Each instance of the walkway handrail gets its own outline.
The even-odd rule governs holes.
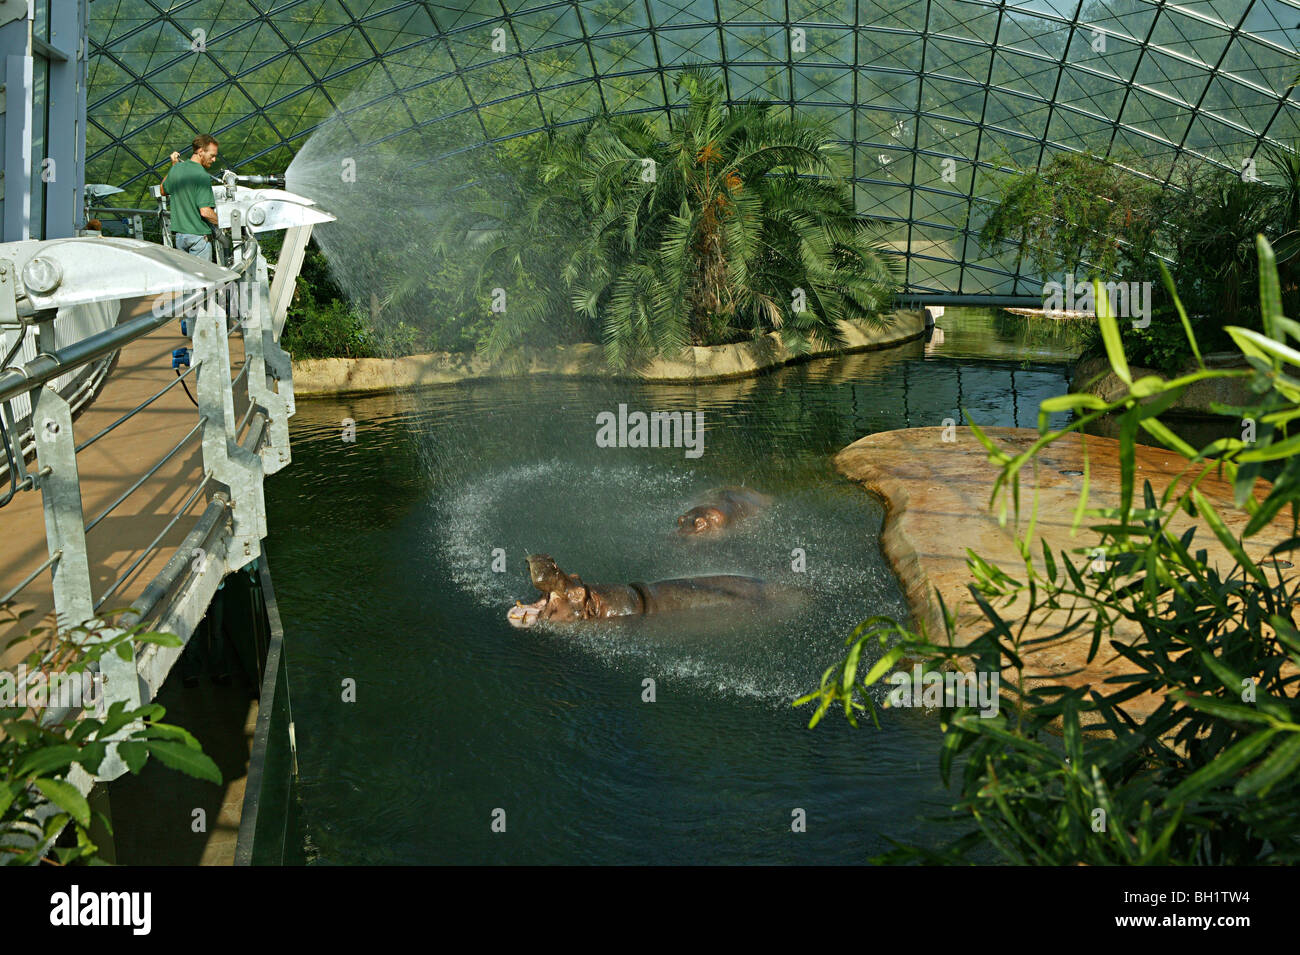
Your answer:
[[[257,195],[236,194],[223,216],[222,235],[234,261],[215,270],[180,252],[162,250],[154,243],[112,240],[101,257],[89,238],[4,243],[0,251],[0,319],[34,333],[38,354],[20,366],[0,369],[0,425],[12,430],[17,446],[10,484],[40,496],[47,557],[3,597],[6,603],[48,572],[49,588],[36,601],[48,606],[51,596],[58,630],[97,620],[111,603],[131,603],[129,611],[112,619],[110,635],[149,621],[149,628],[190,640],[225,576],[258,561],[267,531],[264,478],[291,463],[288,419],[295,413],[291,357],[279,347],[269,269],[254,233],[289,228],[288,259],[275,274],[291,288],[310,229],[301,224],[333,218],[277,200],[267,212]],[[190,322],[189,368],[114,420],[78,444],[74,430],[72,402],[53,385],[59,377],[102,361],[182,316]],[[136,466],[87,524],[77,455],[147,409],[192,372],[194,412],[178,441],[155,462]],[[198,437],[203,471],[180,503],[148,511],[161,519],[159,532],[112,570],[113,581],[98,594],[86,536],[142,488]],[[95,665],[103,686],[93,705],[100,714],[119,703],[131,711],[155,696],[180,656],[181,647],[128,641],[120,653],[105,654]],[[152,310],[60,348],[51,348],[59,309],[106,303],[150,300]],[[93,777],[77,769],[67,779],[84,795],[96,780],[110,781],[128,770],[113,741]],[[50,839],[43,826],[58,809],[44,801],[33,810],[33,840]],[[84,702],[47,706],[44,718],[53,721],[76,717]],[[243,366],[232,376],[231,341],[242,336]],[[9,402],[30,394],[31,410],[16,421]],[[172,534],[184,538],[167,557]],[[29,439],[37,460],[32,468],[27,457]],[[140,581],[144,592],[131,595]]]
[[[202,305],[213,292],[209,289],[199,289],[169,303],[167,308],[135,318],[60,349],[41,353],[22,366],[0,372],[0,402],[13,398],[96,359],[118,350],[179,316]],[[241,262],[233,269],[238,277],[223,284],[223,288],[245,280],[256,259],[257,242],[251,236],[243,244]]]
[[[146,587],[146,600],[114,626],[129,627],[128,619],[158,612],[159,627],[188,640],[223,577],[258,558],[266,531],[263,478],[290,463],[288,419],[293,413],[292,370],[289,358],[275,343],[266,263],[254,235],[235,216],[231,230],[236,237],[236,262],[214,283],[210,275],[202,288],[159,293],[151,311],[0,372],[0,406],[25,392],[32,395],[31,422],[40,424],[33,471],[23,458],[15,462],[20,489],[39,493],[45,513],[48,557],[3,597],[8,602],[48,571],[59,629],[95,619],[137,577],[202,495],[209,505],[185,539],[188,545],[199,526],[205,527],[204,558],[193,567],[193,548],[174,555]],[[76,456],[154,403],[182,380],[179,376],[78,444],[68,400],[48,384],[60,376],[116,352],[182,316],[192,322],[190,371],[198,371],[194,396],[196,421],[164,455],[137,475],[87,523]],[[102,593],[93,593],[87,535],[198,436],[204,472],[150,543],[131,555]],[[132,709],[155,693],[180,652],[143,645],[124,659],[112,654],[98,662],[105,689],[99,707],[122,702]],[[112,746],[97,775],[104,780],[113,779],[126,769]],[[243,335],[243,367],[232,377],[230,338]],[[31,324],[58,321],[49,296]],[[217,526],[207,519],[218,500],[226,518]],[[237,420],[235,407],[246,398],[248,410]],[[122,302],[149,296],[123,291]]]

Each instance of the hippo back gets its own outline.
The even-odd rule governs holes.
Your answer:
[[[632,584],[643,596],[646,614],[656,614],[735,604],[753,604],[767,599],[767,585],[762,579],[736,575],[712,575]]]
[[[746,519],[757,514],[770,505],[772,498],[748,488],[738,487],[722,488],[717,492],[718,506],[728,511],[732,520]]]

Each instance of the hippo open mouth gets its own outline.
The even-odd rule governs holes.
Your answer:
[[[507,619],[510,624],[518,628],[525,628],[534,626],[543,616],[551,595],[547,596],[531,604],[518,603],[508,611]]]
[[[530,581],[535,588],[543,594],[542,598],[528,605],[520,601],[508,611],[507,620],[512,626],[523,628],[533,626],[541,620],[575,620],[588,616],[585,612],[589,599],[588,589],[580,578],[564,573],[549,555],[530,555],[527,559]]]
[[[718,507],[699,506],[691,509],[678,518],[678,533],[683,536],[700,535],[718,532],[726,525],[727,519],[724,513]]]
[[[674,579],[645,583],[586,585],[579,576],[564,573],[549,555],[529,555],[528,560],[530,582],[544,597],[530,604],[519,602],[507,612],[507,621],[513,626],[526,629],[544,621],[566,622],[581,620],[598,620],[730,605],[753,605],[768,598],[767,584],[756,578],[733,575],[716,575]]]

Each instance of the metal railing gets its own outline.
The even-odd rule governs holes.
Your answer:
[[[158,219],[157,229],[161,244],[173,248],[173,242],[170,226],[170,213],[163,205],[153,209],[143,208],[99,206],[86,206],[85,213],[87,220],[99,219],[103,225],[105,219],[119,223],[126,236],[135,239],[149,241],[150,233],[146,231],[145,219],[154,217]],[[103,230],[105,234],[114,234],[109,230]]]
[[[41,352],[21,366],[0,370],[0,410],[21,395],[31,396],[30,446],[14,439],[11,417],[0,423],[12,452],[9,496],[39,492],[45,521],[48,557],[0,598],[0,604],[17,600],[48,571],[59,630],[93,620],[137,578],[206,491],[209,500],[169,560],[115,625],[125,630],[143,621],[188,641],[223,577],[257,559],[266,530],[263,478],[290,463],[287,419],[293,412],[291,363],[275,341],[265,260],[251,231],[245,233],[236,215],[233,278],[156,301],[151,311],[61,348]],[[123,348],[184,315],[193,325],[191,365],[109,424],[78,442],[72,420],[73,404],[50,385],[55,378],[94,362],[105,362]],[[194,383],[195,423],[88,522],[84,516],[77,455],[109,436],[188,380]],[[129,556],[119,574],[98,594],[93,593],[86,537],[198,438],[204,473],[180,503],[149,543]],[[109,653],[99,663],[104,689],[96,704],[101,713],[120,700],[133,709],[154,695],[182,650],[147,644],[133,648],[128,660]],[[15,311],[37,322],[53,323],[53,312],[37,309],[30,300],[17,300]],[[126,768],[112,747],[96,779],[113,780]],[[232,378],[229,340],[242,335],[244,364]],[[173,249],[162,256],[183,271],[191,258]],[[46,717],[52,721],[72,714],[52,708]],[[237,422],[234,407],[247,401],[247,409]],[[95,243],[104,239],[60,240]]]
[[[201,621],[226,575],[258,561],[267,529],[262,479],[290,464],[288,419],[295,413],[291,359],[277,344],[312,227],[335,219],[309,199],[276,189],[248,189],[228,174],[216,201],[219,220],[216,267],[172,248],[165,210],[131,210],[133,239],[100,236],[0,244],[0,328],[16,330],[28,358],[19,366],[0,367],[0,461],[9,472],[8,490],[0,482],[0,510],[18,494],[40,494],[48,556],[0,597],[0,603],[31,597],[33,585],[48,573],[50,588],[39,597],[48,606],[51,595],[58,631],[90,622],[104,640],[139,626],[180,636],[181,647],[141,643],[124,656],[106,653],[97,664],[102,688],[93,705],[100,716],[119,701],[131,710],[154,698]],[[178,385],[188,391],[194,385],[195,422],[141,474],[122,475],[124,486],[86,522],[76,457],[149,409]],[[183,315],[192,323],[189,368],[79,443],[73,429],[72,413],[94,395],[110,362],[119,351]],[[198,439],[203,473],[178,505],[153,514],[162,525],[148,544],[129,553],[100,594],[93,593],[87,537],[143,489]],[[19,829],[0,835],[5,844],[48,845],[52,837],[44,824],[58,810],[42,801]],[[97,780],[111,781],[127,770],[112,743],[94,778],[74,764],[65,779],[85,795]],[[254,233],[282,230],[285,234],[274,284]],[[102,309],[116,304],[117,325],[77,332],[68,316]],[[120,321],[121,304],[155,295],[152,312]],[[158,213],[164,246],[144,241],[143,216]],[[97,616],[108,604],[129,598],[130,610],[111,617],[112,630]],[[79,709],[47,707],[42,718],[49,725],[77,716]],[[242,335],[243,366],[231,377],[231,339]],[[171,554],[138,594],[130,597],[140,576],[155,565],[169,547]],[[178,544],[172,542],[187,514],[194,520]],[[264,704],[279,713],[286,701],[274,699]],[[17,355],[6,346],[0,366]],[[237,403],[248,405],[236,422]]]

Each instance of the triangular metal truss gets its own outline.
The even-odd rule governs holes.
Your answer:
[[[886,221],[886,237],[907,261],[906,292],[1023,296],[1039,288],[1010,250],[986,255],[974,239],[1009,165],[1040,164],[1060,149],[1142,157],[1146,169],[1168,185],[1179,157],[1194,157],[1238,171],[1248,159],[1268,178],[1264,144],[1300,141],[1300,106],[1293,85],[1300,72],[1300,0],[773,0],[98,0],[90,6],[91,65],[88,116],[88,178],[144,191],[171,150],[180,148],[197,132],[212,132],[234,164],[251,171],[286,166],[299,145],[336,110],[374,110],[379,99],[395,135],[427,129],[449,116],[469,117],[482,141],[496,141],[582,120],[601,111],[667,114],[680,106],[671,85],[674,71],[703,63],[718,67],[732,99],[765,97],[823,117],[851,151],[859,208]]]

